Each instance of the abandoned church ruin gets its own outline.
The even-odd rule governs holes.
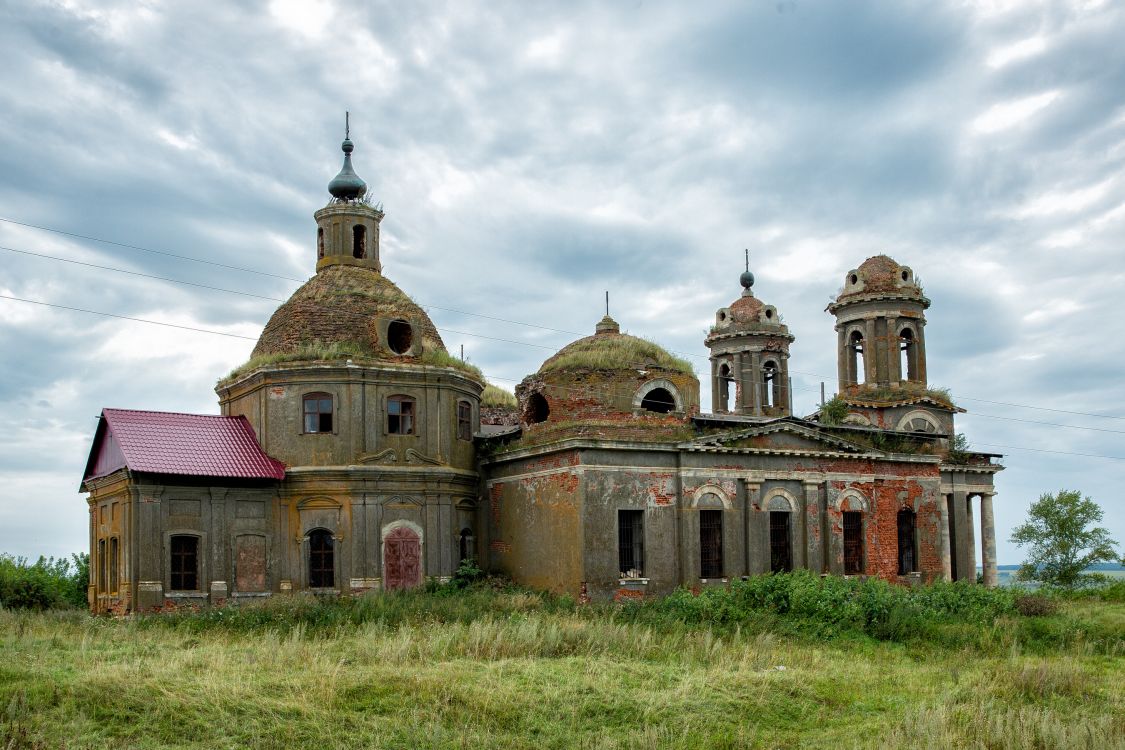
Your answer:
[[[812,416],[794,416],[788,371],[792,335],[776,309],[755,295],[753,274],[741,274],[742,294],[717,314],[704,343],[710,352],[710,410],[701,410],[699,382],[690,365],[649,341],[626,335],[607,314],[590,335],[562,348],[516,388],[517,405],[481,398],[487,387],[479,371],[450,356],[428,315],[384,275],[378,246],[383,211],[365,201],[367,187],[351,167],[353,143],[344,139],[344,167],[329,185],[332,200],[316,213],[316,273],[268,320],[249,361],[217,384],[221,416],[103,409],[80,488],[88,495],[91,563],[90,606],[94,612],[124,612],[256,598],[287,592],[351,593],[400,589],[451,577],[465,558],[529,586],[596,599],[636,597],[722,584],[736,577],[800,568],[827,574],[877,576],[904,584],[976,578],[978,538],[985,585],[996,583],[993,483],[998,456],[961,450],[954,442],[957,405],[926,383],[925,298],[910,269],[881,254],[848,272],[840,295],[828,306],[838,335],[839,396]]]

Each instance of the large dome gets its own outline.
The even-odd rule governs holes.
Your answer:
[[[607,316],[597,326],[595,334],[578,340],[564,347],[543,363],[539,370],[540,374],[555,371],[580,370],[639,370],[660,369],[689,374],[693,373],[692,366],[688,362],[673,355],[655,343],[620,332],[619,325]]]
[[[446,351],[439,334],[426,312],[383,275],[370,268],[346,265],[332,265],[322,269],[293,294],[289,300],[279,307],[266,325],[252,353],[252,358],[269,355],[292,355],[324,348],[343,349],[358,356],[408,361],[426,351]]]

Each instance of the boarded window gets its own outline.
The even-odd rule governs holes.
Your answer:
[[[701,578],[721,578],[723,574],[722,545],[722,510],[700,510],[699,516]]]
[[[388,434],[409,435],[414,435],[415,401],[412,397],[399,395],[389,397],[387,404],[387,430]]]
[[[324,393],[306,394],[303,399],[304,425],[304,433],[322,433],[333,432],[333,408],[331,395]]]
[[[235,553],[236,557],[236,590],[244,592],[260,592],[266,590],[266,541],[264,537],[255,535],[242,535],[237,537]]]
[[[459,401],[457,408],[457,433],[459,439],[468,441],[472,440],[472,405],[466,401]]]
[[[309,533],[308,538],[308,584],[310,588],[334,588],[334,540],[331,533],[323,529],[318,529]]]
[[[843,516],[844,558],[844,574],[853,575],[862,573],[863,563],[862,513],[855,511],[844,511]]]
[[[170,538],[170,586],[172,591],[198,591],[198,537],[186,535],[177,535]]]
[[[771,511],[769,515],[770,527],[770,566],[771,572],[784,572],[792,570],[792,565],[790,539],[790,513],[786,511]]]
[[[639,578],[644,577],[644,551],[643,510],[618,510],[619,562],[620,574],[621,578]]]
[[[898,512],[897,519],[898,543],[898,575],[905,575],[917,570],[915,548],[915,513],[910,508],[903,508]]]

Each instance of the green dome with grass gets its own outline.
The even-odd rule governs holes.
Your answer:
[[[581,370],[632,370],[662,370],[691,375],[694,370],[689,362],[673,355],[656,343],[620,332],[619,324],[607,315],[597,324],[595,334],[578,340],[561,349],[540,367],[539,373]]]

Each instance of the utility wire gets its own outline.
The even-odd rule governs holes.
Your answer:
[[[92,241],[151,253],[179,259],[301,283],[303,280],[248,268],[229,265],[194,257],[144,247],[19,221],[0,216],[1,222]],[[42,258],[67,262],[148,278],[275,301],[283,301],[276,298],[140,273],[112,267],[80,262],[48,255],[2,247],[9,251]],[[1125,416],[1102,414],[990,400],[958,395],[958,399],[1004,406],[1104,419],[1125,420]],[[419,303],[421,307],[513,324],[575,336],[584,337],[589,334],[460,310]],[[505,342],[554,349],[551,347],[449,330],[454,333]],[[831,381],[837,376],[790,369],[790,373]],[[668,350],[674,355],[709,360],[710,357],[696,353]],[[1079,427],[1071,425],[1052,425],[1082,429],[1097,429]],[[993,417],[1017,421],[1013,418]],[[95,314],[102,314],[91,310]]]

